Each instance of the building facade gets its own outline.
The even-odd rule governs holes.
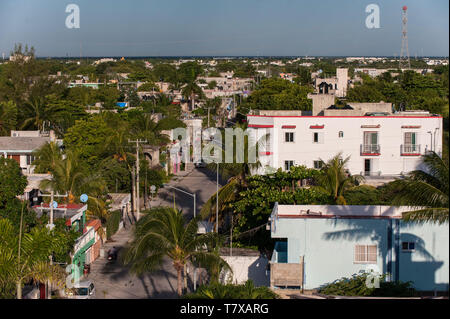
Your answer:
[[[350,157],[346,168],[352,174],[358,174],[375,177],[397,176],[405,174],[413,170],[421,169],[422,161],[421,156],[430,151],[434,151],[440,155],[442,151],[442,134],[443,128],[442,117],[433,115],[426,112],[403,112],[393,113],[389,112],[371,113],[365,111],[372,109],[389,109],[390,105],[385,103],[380,103],[383,107],[374,103],[352,103],[345,109],[325,109],[323,116],[313,116],[301,111],[265,111],[247,116],[248,127],[256,130],[256,135],[260,146],[259,159],[262,165],[256,173],[263,174],[269,170],[281,168],[287,171],[294,165],[304,165],[311,168],[321,168],[320,160],[326,161],[338,154],[342,153],[343,158]]]
[[[404,222],[401,218],[402,212],[409,211],[410,207],[370,206],[328,206],[306,205],[275,205],[270,218],[271,237],[278,239],[271,260],[271,287],[300,286],[306,289],[316,289],[343,277],[350,277],[361,272],[375,271],[381,274],[388,274],[389,280],[412,281],[415,288],[422,291],[448,291],[449,277],[449,232],[448,223],[444,224]]]

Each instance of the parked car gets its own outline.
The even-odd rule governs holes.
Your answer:
[[[198,168],[205,168],[207,164],[202,160],[203,161],[194,164],[195,167]]]
[[[82,281],[74,284],[74,288],[66,289],[66,293],[67,298],[72,299],[90,299],[94,297],[95,295],[95,287],[93,283],[93,282],[89,281]]]

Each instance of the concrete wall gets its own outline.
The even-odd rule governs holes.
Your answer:
[[[337,83],[337,87],[336,96],[339,97],[345,97],[347,92],[348,82],[348,68],[338,68],[336,69]]]
[[[255,286],[269,286],[269,276],[266,271],[268,262],[267,258],[260,256],[221,256],[231,267],[233,271],[233,278],[232,282],[236,284],[242,284],[250,279],[254,282]],[[230,277],[226,277],[227,279]]]
[[[313,116],[325,115],[322,113],[325,109],[335,104],[335,95],[333,94],[308,94],[308,98],[312,99],[313,103],[312,117]]]
[[[317,219],[305,218],[279,218],[276,222],[276,231],[271,231],[272,238],[287,238],[288,245],[287,258],[287,263],[296,263],[300,262],[300,256],[304,256],[305,282],[305,289],[314,289],[331,282],[342,277],[349,277],[374,265],[378,266],[381,272],[386,273],[391,263],[391,274],[396,275],[396,262],[399,264],[399,279],[403,281],[413,281],[415,287],[420,290],[446,290],[449,280],[449,233],[448,224],[440,225],[428,223],[423,224],[409,223],[399,221],[400,240],[398,244],[400,248],[398,261],[395,257],[394,249],[388,249],[389,222],[395,223],[395,220],[385,219],[341,219],[323,218]],[[377,245],[377,262],[373,264],[354,263],[354,250],[357,245]],[[401,247],[401,241],[410,241],[415,243],[416,249],[412,252],[402,252]],[[395,238],[395,227],[392,227],[392,238]]]

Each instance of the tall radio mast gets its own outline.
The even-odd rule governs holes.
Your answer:
[[[403,6],[402,9],[402,42],[401,51],[399,59],[399,69],[410,69],[410,60],[408,44],[407,25],[408,20],[407,13],[407,6]]]

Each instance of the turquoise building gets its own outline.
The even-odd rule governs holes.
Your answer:
[[[415,288],[422,291],[447,291],[449,282],[449,232],[448,223],[442,224],[404,222],[401,218],[402,212],[412,210],[408,207],[374,206],[329,206],[307,205],[275,205],[270,218],[271,237],[278,239],[271,260],[271,286],[276,287],[300,286],[306,289],[316,289],[343,277],[349,277],[362,271],[374,270],[387,275],[390,280],[412,281]]]

